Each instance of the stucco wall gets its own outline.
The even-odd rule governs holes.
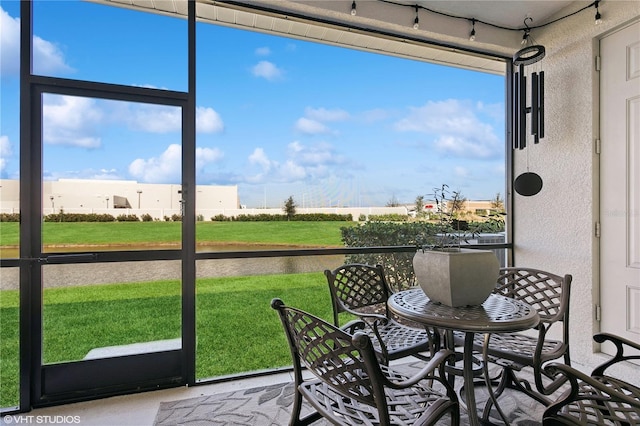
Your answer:
[[[594,315],[598,292],[598,242],[593,233],[598,217],[598,157],[593,149],[598,133],[598,75],[594,66],[599,37],[640,16],[640,2],[606,1],[599,6],[605,22],[594,26],[594,13],[583,13],[558,22],[533,33],[537,43],[546,46],[546,56],[540,63],[545,73],[546,136],[539,144],[514,153],[515,176],[528,170],[538,173],[543,179],[545,185],[539,194],[528,198],[514,194],[514,227],[515,261],[517,265],[538,267],[560,274],[573,274],[571,301],[571,355],[573,360],[590,367],[602,359],[594,352],[592,335],[599,330]]]

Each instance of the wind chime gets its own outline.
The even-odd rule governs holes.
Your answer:
[[[533,138],[534,145],[538,143],[544,137],[544,72],[537,65],[531,73],[530,97],[527,96],[527,76],[525,68],[537,63],[545,56],[545,46],[533,44],[527,20],[533,20],[527,17],[524,22],[526,28],[524,33],[522,43],[526,46],[514,54],[513,64],[516,69],[513,81],[513,100],[512,113],[513,149],[522,150],[526,148],[529,137]],[[518,176],[514,182],[515,189],[520,195],[529,196],[537,194],[542,188],[542,179],[538,174],[529,172],[528,153],[527,154],[527,172]],[[527,136],[527,117],[530,113],[530,132]],[[530,99],[530,106],[526,106],[528,98]]]

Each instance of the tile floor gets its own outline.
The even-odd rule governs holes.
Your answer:
[[[201,385],[190,387],[182,387],[113,397],[90,401],[37,409],[22,414],[3,416],[0,420],[1,426],[30,425],[58,426],[62,425],[99,426],[140,426],[153,425],[160,403],[220,393],[224,393],[254,387],[292,381],[292,373],[286,372],[272,375],[207,385]]]

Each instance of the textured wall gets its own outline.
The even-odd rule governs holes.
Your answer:
[[[598,135],[598,75],[594,65],[598,47],[598,39],[608,32],[640,16],[640,2],[605,1],[599,7],[605,21],[599,26],[594,25],[594,13],[584,12],[532,33],[538,44],[545,45],[547,54],[540,64],[545,73],[546,97],[546,135],[540,144],[515,153],[515,177],[528,169],[537,173],[544,179],[544,187],[537,196],[525,197],[515,194],[514,203],[516,264],[520,266],[534,266],[561,274],[570,273],[574,278],[571,297],[571,331],[572,359],[590,367],[601,360],[598,356],[592,354],[592,334],[599,329],[594,317],[594,306],[597,302],[598,270],[598,242],[594,235],[594,228],[598,218],[598,158],[594,150],[594,142]]]

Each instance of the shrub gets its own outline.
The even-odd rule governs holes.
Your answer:
[[[150,222],[154,220],[152,216],[150,214],[146,213],[141,216],[141,220],[144,222]]]
[[[136,222],[140,221],[137,215],[133,214],[127,215],[123,214],[118,216],[117,215],[116,220],[119,222]]]
[[[117,219],[115,217],[109,214],[101,214],[91,213],[87,214],[77,213],[66,213],[61,209],[60,212],[56,214],[50,214],[45,216],[44,219],[45,222],[113,222]]]
[[[409,216],[395,213],[389,213],[391,214],[377,215],[370,215],[369,218],[370,221],[377,221],[398,222],[404,222],[408,221]]]
[[[20,214],[18,213],[0,213],[0,222],[20,222]]]
[[[352,214],[346,214],[342,215],[338,214],[311,213],[307,214],[295,214],[289,218],[283,214],[265,214],[247,215],[245,214],[239,215],[232,219],[236,221],[284,221],[288,220],[295,221],[352,221]],[[223,215],[218,215],[211,219],[213,220],[225,220]]]
[[[435,225],[427,222],[373,222],[365,223],[359,226],[341,228],[342,240],[346,247],[374,247],[397,246],[413,246],[417,247],[434,243]],[[415,280],[412,262],[415,251],[399,251],[394,253],[379,253],[346,255],[345,263],[381,264],[385,266],[386,279],[391,287],[395,292],[415,285]]]

